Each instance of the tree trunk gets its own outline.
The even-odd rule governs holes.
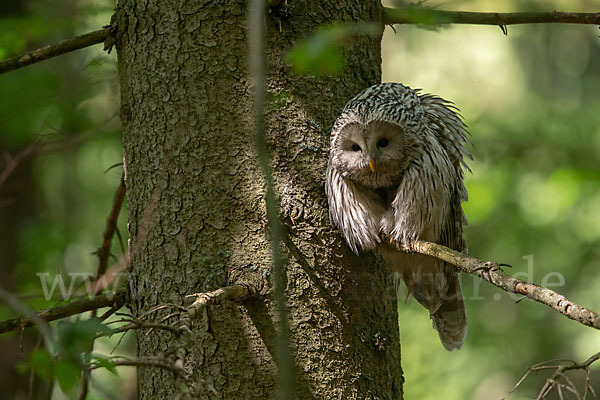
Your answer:
[[[122,94],[121,114],[123,126],[132,274],[130,309],[138,316],[161,304],[190,304],[183,296],[236,283],[247,283],[259,288],[261,297],[241,304],[228,303],[211,307],[193,326],[193,346],[184,366],[198,386],[193,388],[198,398],[261,399],[274,397],[278,374],[274,360],[277,315],[270,297],[271,281],[269,244],[264,207],[264,184],[254,151],[251,89],[248,75],[246,1],[120,0],[117,12],[119,69]],[[265,17],[268,65],[267,84],[269,99],[266,123],[276,185],[286,231],[283,246],[287,259],[287,300],[292,347],[296,367],[295,392],[298,399],[402,399],[402,378],[395,295],[390,275],[373,254],[354,256],[336,231],[329,224],[323,188],[331,125],[347,100],[367,86],[380,82],[380,36],[357,36],[343,45],[347,69],[339,77],[319,79],[294,75],[284,56],[297,41],[310,35],[322,24],[338,21],[355,23],[380,20],[381,6],[377,0],[321,1],[292,1]],[[141,366],[137,374],[140,398],[172,398],[178,389],[171,372]],[[177,340],[165,332],[139,332],[137,339],[139,357],[159,357],[172,360]],[[149,316],[156,322],[173,310],[161,310]]]

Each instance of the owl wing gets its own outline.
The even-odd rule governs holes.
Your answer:
[[[463,234],[463,226],[466,222],[460,203],[466,198],[466,190],[462,182],[461,157],[453,158],[436,135],[429,135],[424,143],[423,154],[409,166],[392,205],[394,212],[396,226],[392,232],[395,239],[402,241],[417,239],[435,242],[460,251],[466,250]],[[382,253],[388,262],[392,262],[395,269],[401,276],[410,292],[430,313],[433,323],[445,348],[449,350],[461,347],[467,332],[467,325],[465,308],[457,272],[453,267],[439,260],[427,256],[402,254],[388,255]],[[435,127],[444,127],[441,123]]]
[[[451,162],[460,173],[459,177],[462,179],[462,167],[469,171],[470,170],[463,157],[466,157],[472,160],[472,156],[466,148],[465,145],[470,143],[468,130],[460,115],[458,110],[453,103],[431,94],[424,94],[419,96],[421,104],[424,108],[427,124],[449,156]]]
[[[442,301],[436,311],[430,314],[434,327],[438,332],[441,340],[445,348],[450,351],[456,348],[461,348],[467,333],[467,322],[466,311],[460,284],[458,273],[454,267],[440,262],[442,273],[446,281],[446,287],[445,292],[442,297]],[[450,206],[450,212],[443,227],[441,239],[439,243],[445,246],[461,252],[466,252],[466,242],[463,233],[463,224],[467,224],[461,205],[461,197],[458,187],[453,194]]]
[[[449,208],[442,226],[441,233],[438,243],[461,252],[467,252],[467,245],[462,228],[468,224],[462,208],[462,202],[467,200],[468,196],[463,180],[463,168],[470,170],[464,161],[464,157],[472,158],[471,154],[467,151],[464,145],[469,142],[467,128],[454,106],[450,103],[436,96],[430,95],[422,95],[420,100],[425,107],[425,116],[428,121],[428,125],[447,154],[454,169],[454,177],[449,200]],[[445,293],[439,306],[431,315],[434,327],[438,332],[444,347],[448,350],[461,347],[467,333],[467,317],[458,274],[454,267],[441,262],[440,269],[446,281]]]

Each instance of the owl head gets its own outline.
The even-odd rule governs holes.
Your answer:
[[[458,176],[462,177],[461,166],[468,170],[464,157],[472,158],[463,145],[469,143],[467,129],[453,104],[439,97],[427,94],[419,94],[419,89],[412,89],[399,83],[383,83],[366,88],[349,101],[333,126],[331,134],[330,155],[331,166],[344,178],[370,188],[381,188],[392,187],[400,184],[406,169],[420,157],[431,152],[423,150],[437,142],[454,167]]]
[[[338,170],[343,177],[370,188],[382,188],[395,186],[399,184],[405,171],[413,156],[418,154],[419,142],[412,131],[398,124],[379,120],[364,121],[357,121],[346,124],[333,138],[331,146],[332,166]]]

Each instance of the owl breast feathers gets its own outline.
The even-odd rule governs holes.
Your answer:
[[[464,146],[469,143],[467,129],[456,109],[451,103],[433,95],[423,94],[397,83],[384,83],[367,88],[348,102],[332,128],[329,159],[325,188],[328,199],[330,219],[341,231],[352,250],[357,253],[362,250],[378,250],[384,260],[405,283],[409,292],[427,309],[446,349],[461,348],[467,329],[465,309],[457,273],[451,266],[431,257],[402,253],[389,244],[389,240],[404,242],[419,239],[439,243],[459,251],[467,252],[462,227],[467,223],[460,204],[467,199],[467,192],[463,183],[463,168],[468,169],[463,157],[472,158]]]

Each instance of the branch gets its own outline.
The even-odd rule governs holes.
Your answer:
[[[124,175],[121,176],[120,184],[115,193],[113,200],[113,204],[109,215],[107,219],[105,230],[103,236],[103,241],[101,247],[96,252],[99,258],[99,262],[96,279],[99,279],[106,271],[108,265],[108,261],[112,239],[117,228],[117,223],[119,215],[125,195],[126,191],[124,177]]]
[[[191,318],[194,319],[210,304],[219,304],[226,300],[232,300],[240,302],[253,297],[258,293],[257,289],[252,286],[243,284],[238,284],[221,288],[220,288],[212,292],[192,294],[185,297],[198,297],[188,308],[188,312]]]
[[[192,294],[185,297],[196,297],[196,299],[189,307],[183,307],[172,304],[163,304],[148,311],[138,319],[133,322],[143,327],[163,329],[171,331],[178,338],[175,348],[175,359],[173,367],[184,372],[186,360],[193,344],[192,333],[192,321],[205,314],[206,308],[209,304],[220,304],[226,300],[242,301],[253,297],[258,292],[255,288],[249,285],[237,284],[217,289],[213,292]],[[169,308],[175,308],[179,310],[175,313],[171,314],[161,320],[164,321],[172,316],[180,316],[176,327],[172,327],[162,324],[142,324],[139,320],[155,312]],[[195,390],[188,377],[183,374],[178,374],[176,384],[181,394],[187,397],[195,397]],[[195,383],[200,383],[201,388],[216,394],[214,387],[206,382],[203,381]]]
[[[109,293],[93,297],[71,302],[67,304],[54,307],[38,312],[35,317],[47,322],[53,321],[96,309],[111,306],[121,306],[125,304],[126,293],[126,289],[121,289],[114,293]],[[35,324],[33,317],[19,317],[0,322],[0,334],[24,328],[29,327]]]
[[[155,367],[171,371],[177,375],[181,376],[185,376],[185,372],[182,368],[178,368],[168,360],[155,359],[143,358],[138,358],[136,359],[112,360],[108,360],[111,365],[116,366],[136,366]],[[102,363],[91,363],[85,369],[89,371],[100,368],[105,367]]]
[[[500,268],[503,264],[483,261],[438,244],[419,240],[406,244],[395,244],[398,250],[410,253],[417,253],[431,256],[453,265],[463,272],[477,276],[508,292],[523,295],[530,299],[548,306],[561,314],[586,326],[600,330],[600,314],[580,306],[574,303],[563,296],[549,289],[517,279],[503,272]]]
[[[386,25],[399,24],[420,24],[429,25],[458,24],[495,25],[503,26],[517,24],[558,23],[600,25],[600,13],[585,13],[563,12],[551,11],[553,12],[523,12],[507,13],[485,12],[472,12],[437,10],[427,8],[413,7],[392,8],[384,7],[384,15],[383,20]]]
[[[51,349],[51,344],[55,342],[52,331],[49,328],[46,322],[39,317],[35,312],[26,305],[22,303],[13,295],[0,287],[0,299],[14,311],[30,319],[31,325],[37,325],[42,337],[44,338],[47,349]]]
[[[112,27],[109,27],[74,37],[74,38],[63,40],[57,43],[50,45],[1,61],[0,62],[0,74],[5,73],[20,68],[51,58],[106,41],[111,33]]]
[[[581,364],[571,360],[551,360],[536,364],[528,368],[527,371],[511,389],[506,396],[500,400],[507,400],[531,373],[546,370],[555,370],[551,377],[547,379],[542,387],[539,391],[536,400],[545,399],[547,395],[551,392],[554,387],[559,393],[559,398],[564,398],[560,395],[562,388],[576,394],[576,398],[582,398],[579,394],[576,387],[571,379],[566,376],[564,372],[575,370],[583,370],[586,375],[583,399],[587,399],[587,394],[590,393],[597,399],[594,389],[590,384],[590,365],[600,359],[600,352],[593,355]],[[557,362],[566,362],[569,364],[550,364]],[[561,380],[566,381],[566,384],[561,382]]]

